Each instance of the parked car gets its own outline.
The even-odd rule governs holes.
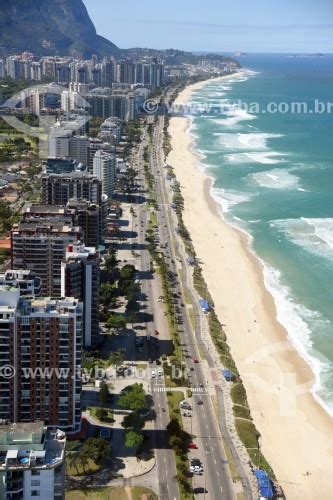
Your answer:
[[[197,358],[193,358],[193,363],[199,363],[199,360]]]
[[[191,441],[188,445],[188,449],[198,449],[198,447],[196,443],[192,442]]]

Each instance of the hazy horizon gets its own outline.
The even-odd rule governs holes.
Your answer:
[[[185,0],[181,3],[174,0],[169,0],[168,4],[157,4],[152,0],[147,0],[134,8],[132,0],[124,0],[120,3],[110,0],[83,0],[99,34],[109,39],[121,48],[143,47],[147,48],[164,49],[171,48],[196,52],[231,52],[239,51],[251,53],[333,53],[333,24],[328,23],[333,13],[333,5],[330,0],[318,0],[315,5],[312,0],[294,0],[292,4],[286,0],[280,0],[279,5],[271,0],[255,0],[257,1],[236,0],[231,4],[226,0],[210,0],[204,4],[196,0]]]

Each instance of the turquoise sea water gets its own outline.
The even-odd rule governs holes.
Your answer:
[[[315,113],[314,101],[333,102],[333,56],[313,58],[296,58],[284,55],[254,55],[241,58],[242,66],[249,69],[240,80],[232,79],[228,82],[210,82],[202,89],[192,94],[191,103],[214,107],[192,115],[191,132],[194,136],[196,149],[201,155],[201,165],[215,180],[212,192],[227,220],[251,234],[253,249],[264,264],[266,286],[273,295],[277,306],[279,321],[287,328],[290,338],[301,354],[311,365],[317,379],[312,393],[333,416],[333,104],[331,112]],[[304,102],[308,107],[306,113],[286,112],[286,104],[280,113],[257,112],[257,107],[265,111],[269,102],[281,103]],[[243,103],[259,103],[245,111]]]

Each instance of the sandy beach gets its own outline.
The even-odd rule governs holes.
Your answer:
[[[192,139],[188,131],[189,119],[176,117],[171,119],[170,131],[172,138],[172,150],[167,161],[174,167],[185,200],[184,221],[190,232],[197,255],[202,264],[203,273],[214,302],[216,312],[225,329],[231,350],[246,389],[254,423],[261,435],[261,447],[288,499],[333,499],[333,420],[313,398],[310,391],[314,381],[313,373],[307,363],[301,358],[287,338],[287,332],[277,320],[274,299],[265,288],[262,265],[249,249],[249,243],[247,235],[227,224],[219,212],[219,207],[210,194],[212,180],[198,169],[199,160],[192,150]],[[177,99],[177,104],[186,103],[193,91],[203,86],[208,82],[201,82],[185,89]]]

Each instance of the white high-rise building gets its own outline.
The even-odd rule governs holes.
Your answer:
[[[64,500],[64,493],[65,473],[64,469],[66,436],[62,431],[49,432],[42,422],[0,424],[0,451],[2,459],[0,474],[0,499],[18,499],[31,500],[37,497],[41,499]]]
[[[68,135],[67,137],[62,135],[58,136],[55,131],[50,137],[49,140],[49,152],[48,156],[54,158],[67,158],[70,156],[69,153],[69,139]],[[61,135],[64,131],[60,131]]]
[[[95,154],[93,162],[93,173],[102,183],[102,193],[112,199],[114,190],[116,178],[116,155],[99,150]]]

